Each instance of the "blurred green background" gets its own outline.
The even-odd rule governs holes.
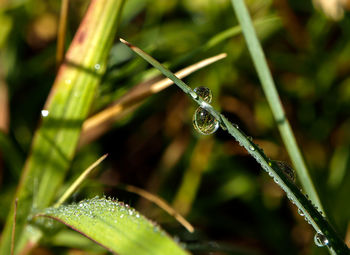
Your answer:
[[[192,115],[197,107],[176,86],[171,87],[150,97],[135,110],[114,123],[114,128],[95,141],[79,149],[66,181],[67,186],[84,169],[103,153],[109,153],[109,157],[96,172],[70,200],[78,201],[82,198],[105,194],[129,203],[150,218],[158,222],[195,254],[328,254],[326,249],[316,247],[313,242],[314,231],[298,214],[283,192],[246,152],[227,134],[221,130],[210,136],[201,136],[192,128]],[[350,61],[350,17],[347,11],[349,1],[335,1],[274,0],[246,0],[253,20],[266,21],[257,26],[257,32],[263,47],[283,104],[328,216],[340,235],[350,243],[350,160]],[[213,91],[213,105],[255,140],[270,158],[290,162],[260,85],[242,35],[231,36],[210,47],[206,43],[224,31],[238,25],[229,0],[128,0],[125,5],[120,36],[138,46],[175,71],[208,57],[226,52],[226,58],[183,79],[190,87],[205,86]],[[4,224],[32,138],[40,118],[40,113],[55,77],[56,36],[61,1],[56,0],[0,0],[0,153],[0,227]],[[116,100],[136,84],[160,74],[116,40],[111,52],[108,68],[97,93],[91,115],[98,112]],[[120,184],[130,184],[150,191],[165,199],[184,215],[196,228],[195,234],[189,234],[177,222],[143,199],[120,188]],[[45,240],[32,254],[81,254],[79,250],[89,250],[89,254],[106,254],[103,250],[66,242],[57,238]],[[69,8],[66,46],[68,47],[89,2],[85,0],[71,0]]]

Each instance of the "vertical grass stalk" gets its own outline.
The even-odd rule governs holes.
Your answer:
[[[306,193],[310,196],[311,199],[321,211],[324,211],[315,188],[298,146],[289,122],[286,116],[277,91],[263,51],[254,29],[250,16],[243,0],[231,0],[233,6],[238,20],[240,24],[250,53],[264,92],[273,114],[283,141],[286,147],[288,153],[294,166],[301,184]]]

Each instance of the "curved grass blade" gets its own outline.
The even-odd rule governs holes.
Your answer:
[[[57,207],[64,203],[78,188],[82,183],[90,174],[108,155],[109,154],[105,154],[102,156],[97,160],[93,163],[85,170],[83,172],[69,187],[56,203],[53,207]]]
[[[25,229],[28,217],[35,209],[42,209],[48,207],[55,198],[57,190],[62,182],[73,158],[81,131],[81,126],[88,114],[98,85],[105,68],[109,50],[111,46],[118,26],[123,0],[92,0],[83,20],[66,55],[64,62],[61,66],[42,113],[41,124],[34,136],[29,157],[27,158],[16,194],[18,198],[18,207],[15,242],[15,254],[19,253],[28,242],[28,239],[34,239],[34,235]],[[5,226],[0,245],[0,255],[10,255],[12,220],[14,209],[13,205]],[[38,234],[31,243],[36,242],[40,235]]]
[[[194,231],[194,227],[177,211],[172,207],[163,199],[158,196],[151,193],[135,186],[129,185],[123,185],[123,188],[128,191],[137,194],[142,197],[152,202],[172,216],[190,232],[193,233]]]
[[[198,104],[216,118],[220,123],[221,128],[228,131],[233,136],[238,143],[248,151],[262,167],[286,193],[291,202],[297,206],[299,211],[305,218],[310,225],[314,228],[316,232],[326,237],[328,241],[328,246],[338,254],[350,254],[350,251],[344,242],[337,234],[327,220],[318,209],[302,192],[291,180],[289,176],[285,175],[279,164],[277,164],[266,156],[261,148],[239,129],[238,125],[232,123],[224,116],[215,110],[211,105],[204,101],[187,85],[179,79],[169,70],[163,66],[156,60],[152,57],[123,39],[119,39],[124,43],[129,46],[132,50],[160,71],[169,78]]]
[[[113,201],[109,199],[96,197],[82,201],[77,204],[67,205],[63,205],[57,208],[48,208],[42,213],[35,216],[35,218],[48,217],[61,222],[84,235],[90,239],[104,247],[110,251],[122,255],[161,255],[165,254],[172,255],[186,255],[190,254],[184,250],[162,230],[158,226],[151,222],[132,208],[125,204],[120,202]]]

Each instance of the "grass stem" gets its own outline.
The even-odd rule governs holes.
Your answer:
[[[81,184],[96,167],[109,155],[107,154],[106,154],[102,156],[87,168],[73,183],[65,192],[54,206],[56,208],[65,202],[76,190]]]

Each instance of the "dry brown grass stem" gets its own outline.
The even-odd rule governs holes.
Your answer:
[[[93,141],[109,130],[115,121],[122,115],[136,108],[139,103],[146,98],[163,90],[173,84],[172,80],[166,78],[156,82],[149,82],[149,81],[141,83],[135,86],[113,104],[100,112],[87,119],[83,124],[81,138],[80,137],[79,148]],[[221,53],[221,54],[208,58],[185,68],[174,74],[181,79],[202,68],[226,57],[226,53]]]

